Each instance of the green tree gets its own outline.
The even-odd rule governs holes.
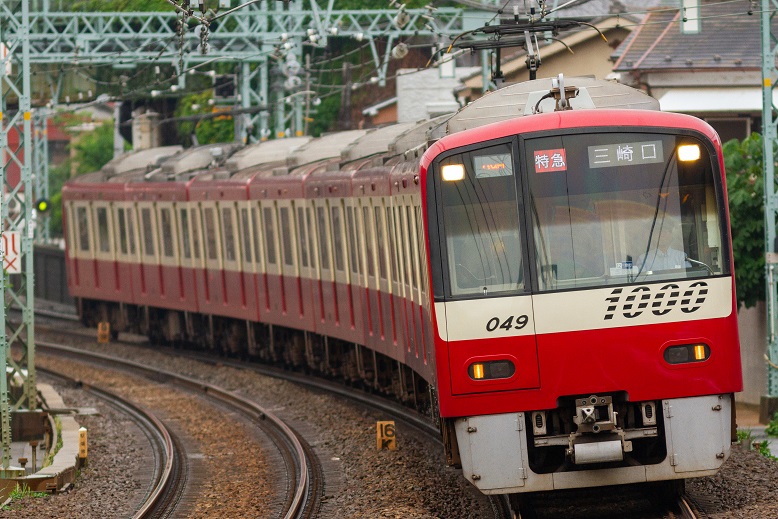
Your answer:
[[[736,139],[727,142],[723,148],[725,162],[733,243],[737,296],[738,303],[750,307],[765,299],[764,254],[764,220],[762,144],[761,134],[753,133],[741,142]]]
[[[198,144],[207,144],[232,141],[234,137],[234,122],[232,116],[217,116],[219,117],[204,118],[197,120],[179,122],[178,133],[184,142],[193,141],[192,135],[196,136]],[[210,103],[213,99],[213,92],[211,88],[202,92],[185,95],[179,102],[175,112],[176,117],[185,117],[212,114],[215,108]]]

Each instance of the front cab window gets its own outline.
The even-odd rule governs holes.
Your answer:
[[[439,187],[443,237],[441,242],[446,297],[487,296],[522,291],[524,287],[517,193],[516,165],[509,143],[478,150],[449,156],[437,164],[435,184]]]

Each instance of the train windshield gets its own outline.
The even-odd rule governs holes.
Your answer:
[[[712,161],[707,149],[699,140],[685,136],[643,133],[596,133],[567,135],[526,140],[524,156],[527,178],[531,232],[534,242],[534,259],[539,291],[630,283],[639,283],[724,274],[729,273]]]
[[[437,162],[435,212],[442,233],[433,253],[435,291],[446,298],[481,297],[637,283],[645,283],[730,274],[730,269],[718,168],[705,143],[693,137],[660,133],[597,133],[570,134],[524,139],[520,147],[507,143],[449,155]]]
[[[518,184],[510,144],[503,144],[467,153],[459,154],[443,160],[440,164],[441,181],[442,214],[445,237],[446,262],[448,266],[448,293],[453,296],[504,294],[523,290],[522,255],[517,197]]]

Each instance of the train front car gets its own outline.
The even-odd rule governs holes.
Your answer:
[[[449,135],[431,146],[422,160],[422,180],[433,291],[439,402],[449,463],[462,465],[464,476],[485,493],[510,493],[681,479],[714,474],[727,458],[734,433],[734,395],[742,386],[729,228],[720,140],[707,124],[695,118],[649,110],[590,109],[604,106],[640,105],[647,96],[626,87],[578,78],[571,110],[554,111],[534,84],[467,107],[449,122]],[[528,115],[484,126],[492,117],[504,119],[523,94]],[[550,113],[530,114],[537,105]]]

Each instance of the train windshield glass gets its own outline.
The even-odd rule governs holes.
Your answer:
[[[724,274],[729,272],[724,246],[712,161],[705,146],[694,138],[662,134],[636,133],[600,133],[557,136],[526,141],[526,164],[536,269],[540,291],[615,284],[638,283]]]
[[[506,144],[448,157],[440,163],[443,226],[445,230],[446,262],[448,266],[447,292],[452,296],[504,294],[523,290],[524,286],[517,200],[517,179],[510,145]]]

